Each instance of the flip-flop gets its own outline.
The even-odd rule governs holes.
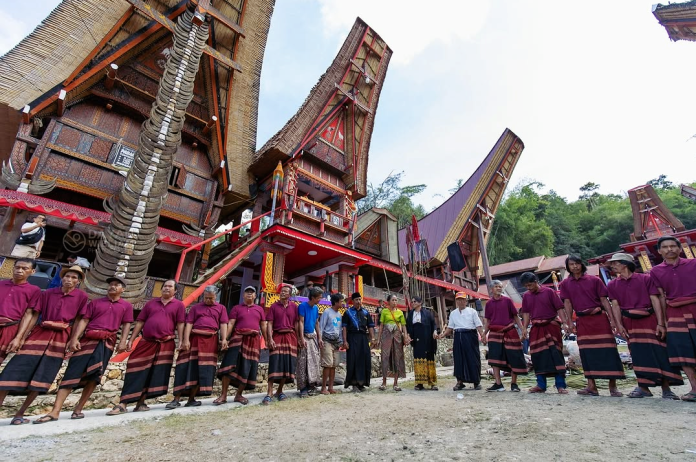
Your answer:
[[[277,395],[278,402],[279,401],[284,401],[288,399],[288,397],[284,394],[286,393],[281,393]]]
[[[71,416],[72,421],[73,420],[77,420],[82,419],[85,417],[84,413],[81,413],[73,412]]]
[[[324,390],[326,391],[321,391],[320,394],[323,395],[330,395],[331,393],[330,391]]]
[[[331,390],[330,389],[329,394],[339,394],[340,392],[335,390]]]
[[[150,411],[150,409],[146,404],[142,404],[142,405],[136,407],[133,411],[134,412],[146,412]]]
[[[668,391],[663,391],[662,394],[662,399],[673,400],[680,400],[679,396],[670,390]]]
[[[640,388],[641,387],[636,387],[632,392],[627,395],[630,398],[638,398],[653,397],[652,393],[647,393]]]
[[[215,406],[220,406],[218,405],[226,404],[227,403],[227,399],[224,399],[218,398],[214,400],[212,404]]]
[[[463,384],[458,384],[453,387],[453,391],[459,391],[465,389],[465,385]]]
[[[692,402],[696,402],[696,392],[689,392],[681,396],[681,400],[683,401]]]
[[[49,415],[45,415],[33,421],[32,424],[42,424],[52,422],[54,422],[58,420],[58,418],[53,417]]]
[[[588,388],[584,388],[576,391],[577,394],[581,396],[591,396],[595,397],[599,396],[599,392]]]
[[[617,390],[613,390],[615,391],[610,391],[610,396],[613,397],[623,397],[623,393]]]
[[[565,388],[558,388],[557,391],[558,394],[562,394],[565,395],[569,393],[567,389]]]
[[[30,423],[30,421],[29,420],[22,417],[16,417],[12,419],[10,425],[21,425]]]
[[[172,410],[177,408],[181,406],[180,402],[176,401],[172,401],[165,406],[165,410]]]
[[[386,390],[386,386],[384,385],[382,385],[377,388],[381,391],[385,391]]]
[[[247,405],[248,403],[248,399],[243,397],[239,397],[234,399],[234,402],[240,403],[243,405]]]
[[[108,416],[114,416],[123,414],[127,413],[127,409],[125,405],[119,404],[120,405],[116,405],[112,408],[113,409],[105,414]]]
[[[263,399],[261,403],[263,405],[270,405],[272,401],[272,400],[271,396],[266,395]]]
[[[395,392],[399,392],[403,390],[401,388],[397,386],[393,386],[393,389]]]
[[[200,401],[192,400],[194,401],[189,401],[183,406],[186,407],[198,407],[202,405],[202,402]]]
[[[527,391],[530,393],[545,393],[546,391],[546,389],[542,389],[542,388],[538,386],[534,386]]]

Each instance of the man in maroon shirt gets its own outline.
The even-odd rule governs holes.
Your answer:
[[[511,392],[520,392],[517,382],[517,375],[528,375],[527,365],[523,354],[521,341],[516,326],[521,330],[524,339],[528,332],[523,327],[517,311],[511,299],[502,295],[503,285],[501,281],[493,280],[491,288],[492,298],[486,303],[485,310],[483,339],[488,338],[488,362],[492,367],[495,380],[495,384],[486,389],[490,392],[506,391],[501,379],[501,370],[511,372]]]
[[[273,384],[278,381],[278,388],[276,396],[280,402],[288,398],[283,392],[283,386],[287,383],[294,383],[297,358],[298,337],[303,334],[298,332],[299,320],[298,306],[293,302],[289,300],[291,292],[291,286],[286,284],[280,288],[280,300],[271,305],[266,315],[267,325],[267,337],[269,341],[269,350],[268,387],[267,396],[263,399],[262,404],[267,405],[271,403],[273,394]]]
[[[230,384],[237,388],[234,401],[244,405],[248,404],[248,399],[242,396],[243,390],[255,390],[256,384],[261,344],[260,339],[262,334],[267,345],[268,341],[266,330],[266,316],[263,308],[255,303],[256,297],[256,290],[253,286],[249,286],[244,289],[243,304],[234,306],[229,314],[229,322],[227,330],[230,334],[229,347],[223,358],[217,373],[222,382],[222,395],[214,401],[214,405],[226,404],[228,389]]]
[[[595,379],[608,379],[611,397],[620,397],[624,395],[617,389],[616,379],[625,379],[624,369],[619,355],[613,330],[615,323],[607,297],[608,293],[605,285],[599,278],[586,274],[587,268],[579,256],[571,255],[566,258],[565,266],[570,276],[560,283],[560,297],[564,302],[567,319],[572,320],[573,309],[577,316],[577,339],[583,370],[588,383],[586,388],[576,391],[579,396],[600,396]]]
[[[173,401],[167,404],[166,409],[171,410],[179,407],[182,394],[188,392],[188,401],[184,407],[201,406],[201,401],[194,400],[196,396],[211,396],[216,369],[219,350],[228,350],[227,335],[228,317],[226,307],[216,302],[217,290],[216,286],[207,286],[204,291],[203,302],[190,307],[187,315],[181,350],[176,362]]]
[[[0,365],[4,361],[8,353],[7,349],[11,341],[15,338],[19,328],[19,324],[27,309],[35,309],[40,299],[41,291],[38,287],[28,283],[28,278],[35,273],[36,263],[33,259],[21,258],[15,261],[13,268],[13,275],[11,280],[0,281]]]
[[[636,266],[631,255],[623,253],[616,253],[608,261],[617,278],[609,282],[608,289],[617,330],[627,340],[638,385],[627,397],[634,398],[652,397],[650,387],[661,386],[663,399],[679,400],[678,396],[671,390],[670,385],[683,385],[683,380],[679,369],[671,366],[665,341],[666,334],[664,314],[660,305],[659,291],[648,274],[635,273]]]
[[[169,380],[175,352],[175,336],[182,340],[186,312],[182,302],[174,298],[176,291],[176,281],[168,280],[163,284],[160,298],[150,300],[144,306],[137,319],[131,336],[126,345],[127,352],[133,350],[129,357],[120,402],[107,415],[111,416],[126,413],[128,403],[137,402],[134,412],[143,412],[151,410],[145,403],[146,400],[167,394]],[[134,350],[131,344],[142,331],[142,337]]]
[[[116,346],[117,335],[120,327],[123,331],[118,348],[118,352],[125,351],[127,338],[133,318],[133,305],[120,297],[126,285],[123,280],[117,277],[107,278],[109,285],[107,296],[90,302],[79,313],[81,317],[73,330],[67,349],[68,353],[73,352],[61,382],[52,411],[32,423],[39,424],[58,420],[61,409],[67,397],[74,389],[83,388],[81,396],[72,414],[71,419],[84,419],[82,409],[99,383]]]
[[[657,245],[659,254],[663,257],[663,263],[652,268],[650,276],[660,290],[661,307],[666,314],[667,322],[667,347],[671,365],[675,367],[680,367],[688,377],[692,390],[680,398],[685,401],[696,402],[696,260],[680,258],[681,244],[674,236],[663,236],[658,241]]]
[[[14,393],[27,393],[27,398],[11,421],[12,425],[26,424],[30,421],[24,418],[24,413],[39,394],[48,392],[60,369],[64,358],[73,323],[81,310],[87,305],[88,298],[86,293],[77,288],[85,276],[79,265],[61,270],[61,287],[46,290],[41,294],[40,301],[34,309],[28,308],[22,318],[17,334],[7,348],[8,353],[17,352],[0,375],[0,406],[10,391]],[[42,323],[36,324],[40,314]]]
[[[563,345],[562,341],[561,324],[555,319],[559,316],[568,330],[572,330],[571,321],[567,320],[563,303],[553,290],[546,287],[540,286],[537,276],[533,273],[526,272],[521,275],[520,280],[527,290],[523,297],[522,309],[520,311],[523,317],[523,332],[526,332],[531,321],[532,327],[530,333],[530,353],[537,380],[537,385],[529,390],[530,393],[544,393],[546,389],[546,375],[555,376],[555,384],[559,394],[567,394],[565,379],[565,359],[562,352]]]

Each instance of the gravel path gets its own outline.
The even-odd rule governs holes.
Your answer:
[[[104,411],[89,411],[82,421],[70,421],[67,413],[56,423],[6,428],[0,435],[3,442],[0,460],[25,460],[182,461],[229,458],[240,460],[454,460],[565,460],[584,461],[633,459],[651,461],[696,460],[696,407],[693,403],[666,401],[659,398],[633,400],[626,398],[585,398],[574,395],[511,393],[462,392],[461,400],[451,388],[454,382],[446,369],[441,369],[440,392],[414,392],[412,383],[405,383],[402,393],[377,391],[378,380],[366,393],[311,397],[302,401],[292,392],[290,400],[266,407],[257,405],[262,395],[250,396],[251,406],[228,404],[218,407],[210,406],[208,399],[202,407],[164,411],[162,406],[154,406],[151,412],[113,417],[104,417]]]

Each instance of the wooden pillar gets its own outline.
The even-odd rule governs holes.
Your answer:
[[[274,253],[273,280],[277,288],[283,282],[284,270],[284,265],[286,257],[283,253]]]
[[[480,212],[479,211],[478,218],[478,231],[479,249],[482,261],[483,269],[487,287],[490,287],[492,284],[492,279],[490,275],[489,263],[486,248],[483,229],[483,225]]]

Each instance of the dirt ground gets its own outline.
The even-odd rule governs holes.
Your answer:
[[[266,407],[251,406],[198,415],[171,414],[165,417],[79,433],[27,438],[2,442],[0,460],[151,461],[192,461],[228,458],[239,460],[331,460],[348,461],[371,460],[485,460],[489,461],[566,460],[584,461],[633,459],[649,461],[696,460],[696,407],[693,403],[666,401],[658,398],[634,400],[626,398],[584,398],[573,394],[562,396],[549,391],[545,396],[525,393],[464,391],[460,400],[452,389],[454,382],[450,376],[440,378],[440,391],[413,391],[413,382],[405,382],[403,392],[379,392],[374,381],[370,390],[359,394],[346,392],[341,395],[313,397],[305,400],[295,398]]]

